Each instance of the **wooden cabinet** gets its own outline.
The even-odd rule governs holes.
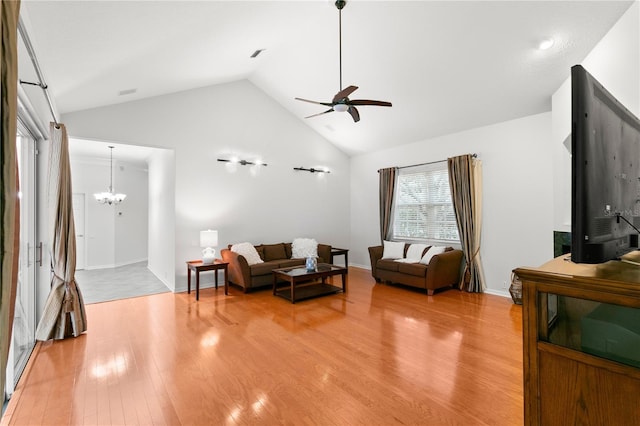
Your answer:
[[[519,268],[514,271],[523,283],[523,328],[525,425],[640,425],[640,251],[624,256],[623,261],[612,261],[597,265],[573,264],[565,254],[538,268]]]

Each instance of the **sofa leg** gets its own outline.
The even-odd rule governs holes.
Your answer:
[[[430,297],[431,296],[434,294],[434,290],[432,289],[427,289],[427,293]]]

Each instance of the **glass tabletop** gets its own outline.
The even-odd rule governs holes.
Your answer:
[[[321,264],[323,263],[317,265],[317,269],[309,271],[304,267],[300,266],[289,268],[285,268],[273,270],[280,273],[292,276],[301,276],[308,275],[325,272],[338,271],[345,269],[345,268],[338,266],[327,264]]]

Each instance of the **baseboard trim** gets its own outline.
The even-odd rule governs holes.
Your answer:
[[[175,294],[175,289],[163,278],[160,276],[152,269],[147,264],[147,269],[159,280],[167,287],[170,292],[174,292]]]
[[[487,288],[486,290],[485,288],[485,293],[488,294],[499,296],[507,298],[511,298],[511,297],[510,293],[504,291]]]

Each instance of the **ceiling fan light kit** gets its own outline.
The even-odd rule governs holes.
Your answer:
[[[339,112],[347,112],[351,115],[354,122],[360,121],[360,116],[356,106],[366,106],[364,105],[392,107],[391,102],[371,100],[350,100],[348,96],[359,88],[352,85],[344,89],[342,87],[342,21],[341,17],[342,9],[346,6],[347,0],[336,0],[335,5],[339,12],[339,68],[340,90],[333,98],[332,102],[321,102],[295,97],[296,100],[312,103],[329,107],[330,108],[322,112],[305,117],[308,118],[326,114],[334,111]]]

